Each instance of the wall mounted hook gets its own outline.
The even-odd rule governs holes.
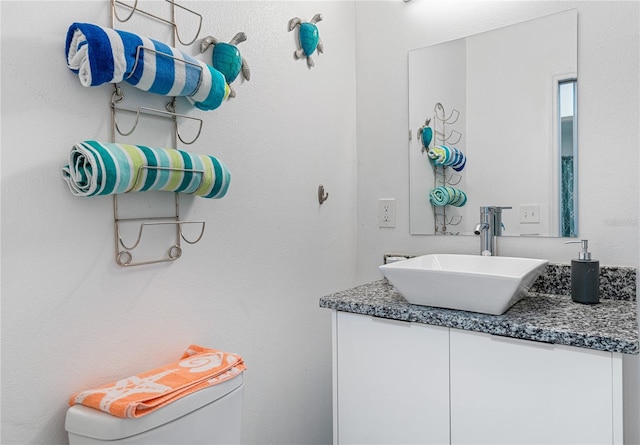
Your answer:
[[[320,205],[322,205],[328,198],[329,194],[325,192],[324,186],[321,183],[318,188],[318,200]]]

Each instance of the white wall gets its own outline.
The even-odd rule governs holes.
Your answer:
[[[335,2],[188,2],[203,13],[206,31],[226,40],[242,29],[250,36],[241,48],[252,69],[252,81],[237,85],[238,98],[205,115],[204,133],[193,150],[213,152],[227,163],[234,175],[228,196],[217,202],[183,199],[186,219],[206,219],[208,232],[198,245],[185,247],[183,259],[168,265],[123,269],[114,265],[111,198],[73,198],[58,174],[72,143],[85,138],[108,138],[108,87],[84,90],[64,64],[63,38],[72,20],[109,24],[107,2],[0,2],[2,26],[2,268],[2,444],[65,443],[63,424],[66,399],[72,392],[172,360],[191,342],[242,353],[248,364],[244,426],[244,443],[329,443],[331,439],[330,316],[318,307],[318,296],[380,277],[377,267],[386,251],[421,253],[432,251],[478,252],[477,238],[440,239],[408,235],[407,51],[570,8],[579,9],[580,133],[580,199],[581,235],[590,239],[595,257],[605,264],[638,265],[638,5],[634,2],[461,2],[416,0],[407,4],[400,1],[355,3]],[[309,18],[319,11],[326,17],[319,25],[326,53],[316,57],[316,67],[309,71],[303,61],[293,61],[294,36],[285,29],[290,17]],[[566,263],[577,251],[559,239],[503,239],[503,254],[544,257]],[[638,419],[638,360],[625,360],[627,419]],[[377,229],[377,201],[381,196],[398,198],[397,228]],[[322,207],[317,204],[316,189],[322,182],[331,196]],[[629,443],[637,443],[640,435],[627,420]],[[602,156],[604,147],[616,147],[616,156]],[[624,187],[612,189],[612,177]]]
[[[443,42],[572,8],[578,8],[578,60],[579,236],[589,239],[593,256],[604,265],[638,266],[638,214],[639,62],[639,3],[633,2],[586,1],[515,1],[501,2],[477,1],[415,0],[411,2],[360,2],[356,3],[358,139],[358,282],[364,283],[381,277],[377,269],[385,253],[395,252],[419,254],[433,252],[478,253],[479,241],[476,237],[409,236],[407,129],[408,116],[407,79],[407,52],[412,49]],[[548,258],[553,262],[567,263],[577,252],[574,245],[565,245],[561,238],[528,239],[502,238],[499,242],[502,255]],[[640,443],[638,426],[640,390],[640,368],[638,356],[625,356],[625,443]],[[377,227],[377,199],[394,197],[397,201],[397,226],[393,229]]]
[[[108,140],[110,85],[85,89],[64,63],[64,40],[68,26],[76,20],[110,26],[108,2],[1,2],[2,108],[2,444],[65,444],[64,417],[68,397],[74,392],[173,361],[192,343],[238,352],[247,362],[244,427],[244,443],[276,444],[327,443],[331,442],[331,313],[318,307],[318,297],[354,285],[356,240],[354,6],[347,2],[187,2],[204,17],[203,36],[212,34],[226,42],[238,31],[246,31],[249,40],[239,46],[251,68],[251,81],[234,83],[238,97],[212,112],[192,112],[204,118],[204,131],[197,143],[184,149],[217,155],[233,172],[229,194],[222,200],[183,197],[183,219],[205,219],[207,229],[201,243],[184,246],[184,256],[175,263],[124,269],[114,263],[112,202],[110,197],[80,198],[72,196],[59,173],[73,143],[90,138]],[[318,25],[326,52],[315,57],[316,67],[308,69],[304,60],[294,60],[295,34],[286,28],[292,16],[309,20],[317,12],[325,16]],[[317,201],[317,187],[323,183],[330,197],[321,207]],[[146,207],[144,195],[129,197]]]

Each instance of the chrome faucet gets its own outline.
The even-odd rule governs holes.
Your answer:
[[[502,222],[502,209],[510,209],[513,207],[486,206],[482,206],[480,209],[480,222],[475,227],[474,232],[476,235],[480,235],[480,253],[484,256],[498,256],[497,243],[497,236],[501,236],[504,226]]]

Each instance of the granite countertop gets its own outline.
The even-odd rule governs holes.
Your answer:
[[[390,319],[428,324],[541,342],[559,344],[620,353],[639,354],[638,325],[635,300],[623,300],[603,298],[595,305],[585,305],[573,302],[570,296],[535,292],[530,292],[501,316],[409,304],[386,279],[382,279],[320,298],[320,307]]]

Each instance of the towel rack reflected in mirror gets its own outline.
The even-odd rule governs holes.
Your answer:
[[[453,128],[448,132],[447,126],[456,123],[460,117],[460,113],[457,109],[452,108],[448,116],[442,103],[438,102],[434,106],[432,122],[434,135],[433,137],[434,145],[451,145],[456,144],[461,141],[463,134]],[[448,215],[447,206],[438,206],[432,205],[434,221],[434,233],[442,235],[457,235],[461,232],[451,232],[449,227],[459,225],[462,221],[462,215]],[[434,174],[434,187],[441,186],[453,186],[459,184],[463,177],[459,174],[450,172],[446,165],[438,165],[434,162],[433,166]]]

